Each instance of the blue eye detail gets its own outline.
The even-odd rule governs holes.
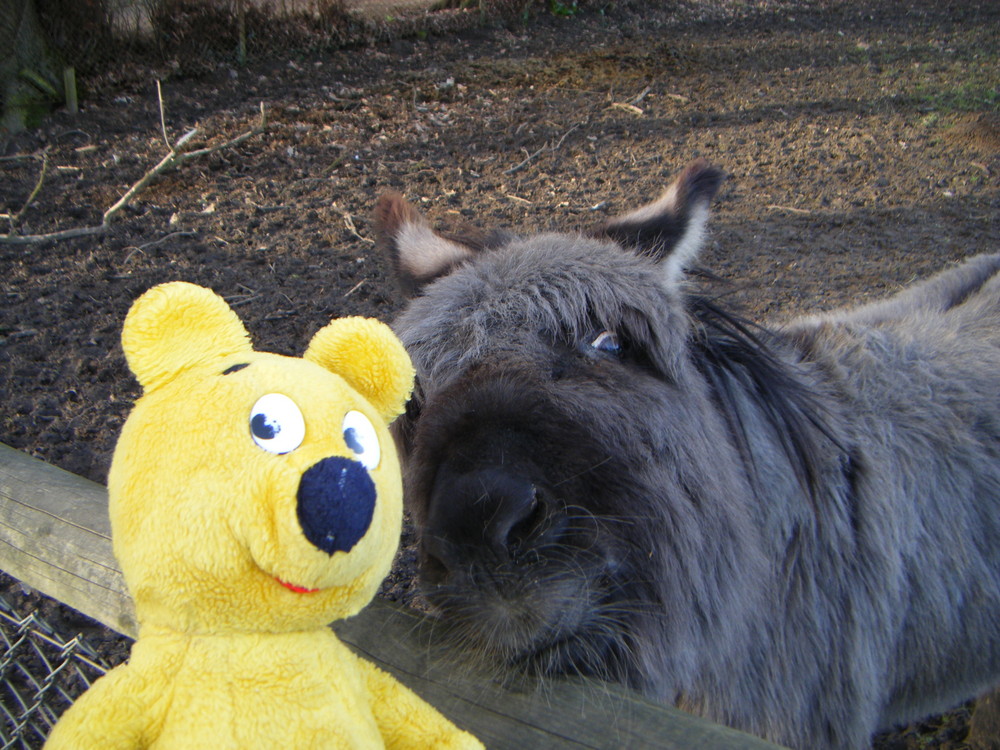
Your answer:
[[[365,415],[357,411],[350,411],[345,415],[342,427],[345,444],[354,453],[357,460],[369,470],[375,469],[380,464],[381,451],[377,433],[373,424]]]
[[[344,436],[345,442],[350,450],[356,454],[363,454],[365,449],[358,436],[357,429],[353,427],[347,427],[344,431]]]
[[[611,331],[603,331],[592,340],[589,345],[592,349],[610,354],[618,354],[621,350],[621,348],[617,334]]]
[[[273,419],[262,413],[257,413],[252,416],[251,421],[251,432],[254,437],[264,441],[268,441],[273,440],[280,430],[280,426],[275,423]]]
[[[251,411],[249,425],[252,439],[263,450],[277,454],[286,454],[298,448],[305,438],[305,422],[301,411],[292,399],[280,393],[270,393],[258,399]]]

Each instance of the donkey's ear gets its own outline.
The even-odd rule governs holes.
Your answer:
[[[724,174],[702,158],[688,165],[657,200],[629,213],[609,220],[589,231],[592,236],[611,239],[631,250],[663,261],[667,283],[678,282],[683,271],[696,257],[702,245],[709,212],[709,206],[724,178]]]
[[[456,266],[473,255],[473,248],[435,232],[424,217],[398,193],[390,192],[380,197],[374,212],[374,223],[378,246],[393,260],[398,283],[408,296],[413,296],[427,283],[446,274]]]

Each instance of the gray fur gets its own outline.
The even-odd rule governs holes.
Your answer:
[[[427,593],[463,648],[511,672],[582,672],[625,681],[652,697],[796,748],[864,748],[875,730],[951,707],[1000,683],[1000,255],[977,257],[883,302],[764,329],[718,312],[664,265],[671,248],[625,247],[612,225],[587,234],[543,234],[474,250],[458,264],[453,256],[427,279],[395,326],[415,362],[422,394],[398,429],[406,464],[407,501],[422,533],[422,561]],[[718,182],[701,189],[710,168],[699,163],[670,188],[684,197],[671,227],[697,220]],[[382,242],[400,256],[419,251],[425,272],[429,249],[397,245],[401,225],[381,222]],[[618,352],[589,347],[600,331],[614,331],[623,345]],[[425,221],[411,212],[381,210],[413,222]]]

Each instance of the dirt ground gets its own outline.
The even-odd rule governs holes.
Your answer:
[[[46,149],[47,175],[13,231],[27,235],[100,224],[103,212],[166,153],[155,84],[162,77],[166,132],[172,142],[194,127],[193,148],[221,143],[256,125],[262,102],[268,117],[266,132],[162,175],[135,198],[102,235],[36,245],[0,244],[0,441],[95,481],[105,480],[115,439],[138,390],[125,365],[117,338],[132,299],[154,284],[179,278],[209,286],[227,298],[245,322],[258,348],[299,355],[313,332],[334,316],[362,314],[390,320],[404,302],[391,284],[388,263],[373,250],[369,213],[382,190],[399,189],[444,224],[463,220],[518,229],[581,228],[654,197],[689,159],[704,156],[729,174],[715,208],[706,266],[732,283],[732,300],[751,314],[773,318],[875,298],[964,257],[1000,247],[1000,4],[992,0],[702,0],[596,6],[561,15],[540,10],[527,19],[489,24],[445,37],[430,33],[318,55],[294,54],[247,65],[213,64],[198,76],[183,77],[174,65],[142,71],[116,87],[93,82],[77,117],[58,112],[36,131],[0,140],[0,213],[19,214],[36,185]],[[967,707],[952,714],[878,738],[878,749],[963,748]],[[385,592],[399,599],[409,597],[413,555],[408,548]]]

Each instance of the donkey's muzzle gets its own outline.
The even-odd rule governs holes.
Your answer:
[[[431,578],[443,578],[456,568],[464,568],[469,561],[468,557],[487,555],[494,562],[500,563],[516,559],[521,552],[531,545],[548,515],[548,510],[535,485],[526,478],[496,469],[484,469],[444,479],[435,488],[436,496],[423,538],[423,551],[431,563],[425,572],[431,571]]]

